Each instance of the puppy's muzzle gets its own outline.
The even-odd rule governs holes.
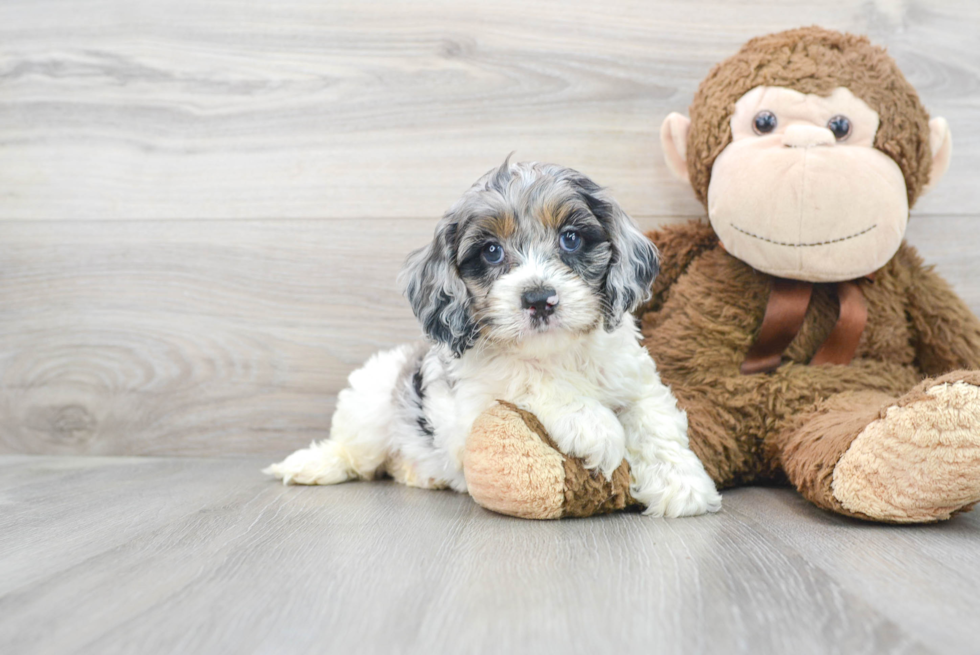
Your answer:
[[[556,291],[553,287],[540,286],[524,292],[521,299],[523,309],[527,310],[533,317],[542,318],[552,315],[559,302],[559,299]]]

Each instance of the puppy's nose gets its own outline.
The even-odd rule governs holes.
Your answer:
[[[826,128],[809,125],[790,125],[786,130],[782,139],[783,146],[792,147],[803,148],[826,145],[832,145],[836,142],[833,132]]]
[[[527,310],[533,315],[538,316],[548,316],[552,314],[559,301],[557,293],[554,288],[541,286],[525,291],[522,296],[522,307]]]

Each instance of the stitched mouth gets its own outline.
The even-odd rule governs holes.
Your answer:
[[[878,224],[874,224],[867,228],[859,232],[847,236],[829,240],[807,243],[794,243],[777,241],[753,233],[743,229],[732,223],[731,227],[737,231],[750,237],[770,243],[775,245],[793,247],[809,247],[829,245],[853,239],[868,233],[876,228]]]

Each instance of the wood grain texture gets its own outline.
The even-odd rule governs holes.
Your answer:
[[[975,547],[980,515],[964,515],[940,525],[911,528],[863,524],[819,511],[788,490],[750,489],[726,492],[722,514],[668,521],[631,514],[551,522],[522,521],[490,514],[462,495],[409,489],[392,483],[353,483],[332,487],[284,487],[260,475],[254,460],[84,458],[0,456],[0,641],[7,651],[40,655],[67,653],[456,653],[654,652],[659,653],[973,653],[980,621],[974,609],[980,599],[980,552]]]
[[[200,454],[264,452],[297,446],[326,435],[336,392],[344,386],[348,373],[375,351],[422,335],[394,280],[406,253],[431,238],[432,221],[400,221],[186,222],[54,223],[8,222],[0,248],[5,275],[0,278],[0,294],[5,300],[0,325],[4,337],[0,349],[0,442],[16,451],[103,454]]]
[[[799,553],[805,561],[823,570],[847,592],[861,594],[870,588],[875,595],[874,606],[898,625],[916,635],[937,652],[966,652],[977,649],[975,644],[968,647],[960,640],[968,633],[980,631],[980,614],[977,610],[980,570],[963,557],[968,552],[975,552],[980,533],[980,516],[973,514],[967,520],[908,530],[845,520],[816,510],[800,496],[788,490],[778,494],[762,489],[746,489],[734,511],[763,522],[776,538]],[[911,592],[917,597],[913,606],[904,600]],[[959,626],[951,631],[950,624]]]
[[[755,34],[812,22],[866,33],[889,47],[931,108],[949,119],[957,138],[949,177],[918,208],[909,234],[976,310],[980,308],[974,240],[980,197],[972,172],[980,162],[980,131],[973,117],[980,105],[980,6],[973,2],[771,3],[706,1],[494,3],[458,2],[257,2],[8,0],[0,9],[0,452],[77,454],[196,455],[282,454],[327,434],[335,397],[349,373],[374,351],[420,336],[393,279],[407,251],[428,241],[435,220],[477,176],[515,148],[519,158],[548,159],[579,167],[606,185],[645,227],[702,214],[688,187],[667,177],[656,136],[661,116],[685,106],[708,68]]]
[[[434,220],[379,220],[365,221],[244,221],[6,222],[0,244],[0,452],[111,455],[238,455],[257,452],[280,456],[327,435],[337,392],[345,386],[347,375],[374,352],[422,336],[394,280],[406,253],[429,240]],[[980,310],[980,264],[972,247],[978,219],[967,217],[919,217],[910,224],[910,238],[964,296],[974,311]],[[640,224],[651,229],[660,219],[645,219]]]
[[[589,0],[400,2],[213,0],[5,0],[0,11],[0,218],[42,220],[437,217],[474,179],[515,150],[519,159],[555,161],[581,169],[612,189],[630,213],[647,216],[695,215],[701,212],[688,188],[668,176],[659,147],[658,126],[669,111],[684,111],[706,71],[752,36],[812,23],[866,34],[890,49],[933,113],[947,117],[955,135],[954,162],[946,181],[919,206],[927,214],[973,213],[980,204],[980,189],[973,180],[980,165],[980,39],[980,4],[972,0],[848,0],[834,3],[670,0],[594,2]]]

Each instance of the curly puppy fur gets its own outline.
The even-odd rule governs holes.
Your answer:
[[[546,164],[505,164],[482,177],[438,223],[432,243],[409,256],[403,274],[409,301],[431,343],[377,354],[350,378],[350,387],[340,394],[329,439],[297,452],[267,471],[288,483],[330,484],[354,478],[372,478],[385,471],[406,485],[467,491],[463,457],[474,420],[500,400],[535,414],[564,455],[582,459],[586,467],[610,479],[625,459],[631,471],[630,493],[652,515],[681,516],[719,510],[721,499],[699,460],[688,447],[686,417],[658,376],[653,360],[641,346],[632,312],[647,295],[657,271],[657,250],[613,199],[591,180],[571,169]]]

